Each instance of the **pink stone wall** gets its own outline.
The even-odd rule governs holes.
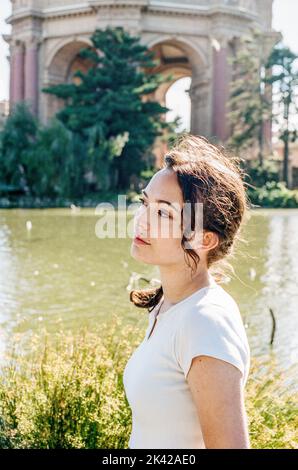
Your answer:
[[[37,116],[38,106],[38,45],[34,40],[26,43],[19,43],[11,46],[11,52],[10,85],[10,101],[12,105],[25,100],[31,107],[33,113]]]
[[[25,61],[25,99],[28,104],[30,104],[32,111],[36,116],[38,108],[38,58],[37,43],[29,43],[26,48]]]
[[[11,101],[12,105],[24,99],[24,44],[18,44],[13,47],[12,53],[11,76]]]

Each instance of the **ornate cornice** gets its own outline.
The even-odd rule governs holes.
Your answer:
[[[62,17],[88,15],[92,14],[94,10],[86,3],[82,4],[78,4],[74,6],[60,6],[48,8],[40,9],[28,8],[24,8],[20,9],[13,13],[10,17],[6,19],[6,23],[12,24],[20,20],[30,17],[38,18],[42,20],[55,17]]]
[[[140,7],[140,8],[148,6],[150,4],[150,0],[88,0],[88,4],[93,7],[97,8],[109,6],[118,7],[123,7],[127,6],[132,7],[130,6],[136,7]]]
[[[6,21],[8,23],[13,23],[28,17],[33,17],[43,19],[91,14],[98,11],[103,8],[109,7],[109,9],[125,9],[138,8],[142,11],[150,13],[156,13],[165,15],[186,16],[204,16],[211,17],[215,15],[220,15],[236,17],[243,20],[258,21],[259,17],[254,13],[247,10],[225,6],[208,6],[185,4],[180,4],[168,2],[163,2],[152,0],[89,0],[79,4],[51,7],[47,7],[42,9],[26,8],[22,8],[14,12]]]
[[[12,39],[12,35],[10,34],[3,34],[2,37],[5,42],[9,44],[11,43]]]
[[[258,15],[248,10],[241,8],[237,8],[225,5],[220,6],[220,5],[209,6],[190,4],[181,3],[181,5],[176,3],[155,1],[156,0],[150,0],[148,11],[154,11],[166,14],[187,15],[211,16],[219,13],[253,20],[258,19]]]

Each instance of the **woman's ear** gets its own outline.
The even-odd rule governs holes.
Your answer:
[[[216,247],[219,243],[219,239],[218,235],[214,232],[202,230],[198,230],[196,231],[191,231],[185,239],[184,246],[185,249],[200,250],[208,251]]]
[[[205,250],[209,250],[208,251],[216,247],[219,243],[219,238],[217,233],[210,231],[206,231],[205,233],[204,231],[203,241],[201,249]]]

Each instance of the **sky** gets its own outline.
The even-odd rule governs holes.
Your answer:
[[[298,0],[274,0],[273,15],[273,25],[274,29],[282,32],[285,45],[289,46],[294,52],[298,53],[298,34],[297,30],[298,8]],[[7,43],[2,38],[2,34],[6,34],[10,32],[10,26],[5,23],[5,19],[9,16],[11,11],[10,0],[0,0],[0,101],[9,97],[9,65],[7,59],[9,52]],[[178,81],[172,86],[167,95],[166,100],[166,105],[173,110],[169,113],[168,118],[173,119],[178,113],[182,118],[182,127],[189,128],[189,116],[190,104],[189,99],[185,91],[189,86],[189,79],[185,78]]]

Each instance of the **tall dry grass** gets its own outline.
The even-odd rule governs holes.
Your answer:
[[[0,448],[101,448],[120,449],[127,448],[131,429],[131,412],[124,391],[122,378],[125,364],[135,348],[143,338],[143,328],[127,325],[119,317],[114,316],[111,322],[103,324],[92,332],[85,329],[76,334],[59,332],[55,334],[44,333],[27,337],[15,336],[11,342],[7,356],[0,372]],[[246,406],[249,422],[251,446],[255,448],[296,448],[298,439],[297,432],[298,426],[297,395],[286,390],[283,376],[275,371],[275,366],[253,358],[249,378],[246,389]]]

